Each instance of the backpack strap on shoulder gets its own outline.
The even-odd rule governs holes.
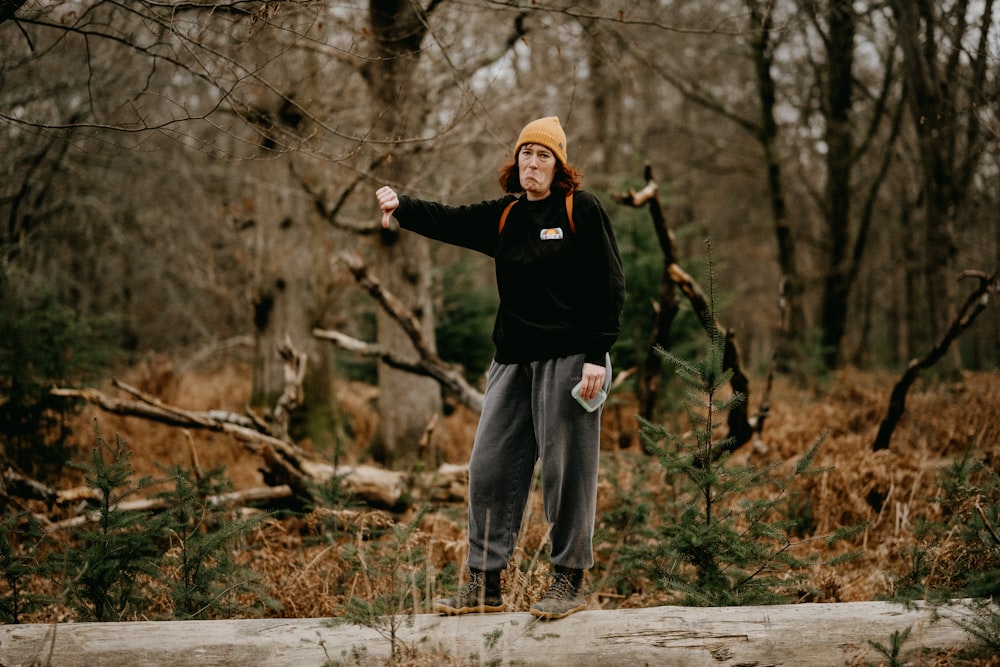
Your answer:
[[[506,206],[501,215],[499,222],[498,230],[498,234],[502,232],[506,222],[509,213],[512,207],[517,203],[518,199],[515,199]]]
[[[566,196],[565,205],[571,232],[575,234],[575,225],[573,217],[573,196],[574,192],[570,191]]]
[[[575,233],[575,225],[573,217],[573,190],[566,195],[565,204],[570,228],[571,232]],[[509,203],[504,209],[499,220],[498,230],[498,234],[502,232],[511,209],[520,199],[515,199]]]

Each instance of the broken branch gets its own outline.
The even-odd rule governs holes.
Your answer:
[[[991,296],[999,291],[997,272],[989,275],[982,271],[966,270],[961,273],[958,279],[975,278],[979,281],[978,286],[968,295],[948,329],[937,344],[923,358],[911,360],[906,370],[892,391],[887,413],[880,426],[873,445],[873,450],[877,451],[888,448],[894,430],[905,411],[906,396],[910,387],[922,370],[933,366],[947,351],[951,343],[963,333],[987,307]]]
[[[378,279],[370,274],[364,261],[357,255],[343,254],[339,258],[349,269],[359,284],[363,286],[381,307],[398,322],[413,344],[419,356],[415,361],[408,360],[383,347],[358,340],[339,332],[317,329],[313,331],[314,335],[331,341],[344,349],[367,356],[375,357],[396,368],[431,377],[457,397],[462,404],[479,413],[482,409],[482,394],[465,380],[461,373],[447,365],[435,352],[423,332],[418,319],[396,296],[384,288]]]

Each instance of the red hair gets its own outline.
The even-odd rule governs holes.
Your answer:
[[[582,174],[572,165],[561,161],[557,159],[551,190],[556,193],[564,196],[579,188],[582,182]],[[499,184],[502,190],[506,193],[516,194],[525,191],[519,180],[519,172],[516,153],[506,160],[499,172]]]

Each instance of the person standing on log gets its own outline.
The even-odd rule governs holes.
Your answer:
[[[529,610],[540,619],[559,619],[586,607],[582,576],[592,565],[599,461],[601,407],[611,382],[610,348],[618,337],[625,294],[624,272],[609,217],[595,196],[580,189],[581,175],[568,161],[566,136],[557,117],[546,117],[528,123],[520,132],[512,154],[500,170],[501,198],[458,207],[402,196],[386,185],[376,191],[385,228],[393,215],[402,228],[439,241],[478,251],[494,258],[500,302],[492,336],[496,352],[487,375],[483,404],[469,465],[467,582],[454,596],[434,601],[433,610],[446,615],[504,611],[500,575],[514,552],[537,460],[541,461],[542,498],[550,535],[553,575],[548,593]]]

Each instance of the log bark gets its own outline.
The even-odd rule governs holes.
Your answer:
[[[59,397],[82,399],[112,414],[137,417],[173,426],[228,433],[244,443],[255,452],[267,445],[303,458],[303,451],[292,443],[257,430],[258,424],[248,417],[225,411],[215,410],[204,412],[192,411],[165,404],[158,399],[120,381],[113,380],[115,386],[139,397],[139,401],[124,400],[109,396],[95,389],[53,388],[50,393]]]
[[[230,506],[243,507],[267,503],[291,497],[294,491],[287,485],[280,486],[256,487],[210,497],[207,502],[214,506]],[[48,532],[75,527],[100,520],[100,513],[95,512],[86,512],[70,518],[52,522],[46,517],[36,515]],[[120,510],[127,511],[154,512],[164,510],[171,506],[166,498],[139,498],[121,502],[117,506]],[[82,500],[99,500],[99,492],[89,487],[82,487],[58,492],[59,503],[65,503]]]
[[[907,608],[886,601],[721,608],[659,607],[641,609],[584,611],[557,622],[540,622],[525,612],[447,617],[421,613],[411,618],[395,617],[393,625],[378,629],[335,623],[336,619],[267,619],[253,620],[5,625],[0,628],[0,664],[5,666],[112,667],[200,667],[265,664],[269,667],[309,667],[330,664],[379,665],[393,664],[390,630],[395,632],[396,662],[430,664],[445,657],[478,663],[585,667],[613,665],[670,665],[674,667],[722,667],[784,665],[803,667],[877,663],[883,658],[871,644],[891,645],[893,633],[911,632],[902,647],[897,664],[911,664],[920,651],[942,654],[974,646],[974,641],[955,621],[968,611],[959,605],[937,610],[942,617],[935,621],[935,610],[923,607]]]
[[[433,471],[411,474],[369,466],[342,466],[330,469],[330,473],[342,477],[343,490],[354,499],[376,508],[400,510],[414,502],[426,501],[456,503],[467,500],[468,465],[444,464]],[[209,499],[210,504],[234,507],[261,506],[296,496],[297,491],[291,483],[270,486],[254,487],[214,496]],[[55,504],[64,505],[98,499],[98,493],[88,486],[53,492]],[[120,509],[156,512],[169,506],[167,501],[161,498],[138,498],[120,503]],[[75,527],[99,519],[96,513],[84,512],[79,515],[53,523],[43,516],[36,517],[50,530]],[[326,480],[312,480],[318,483]]]

